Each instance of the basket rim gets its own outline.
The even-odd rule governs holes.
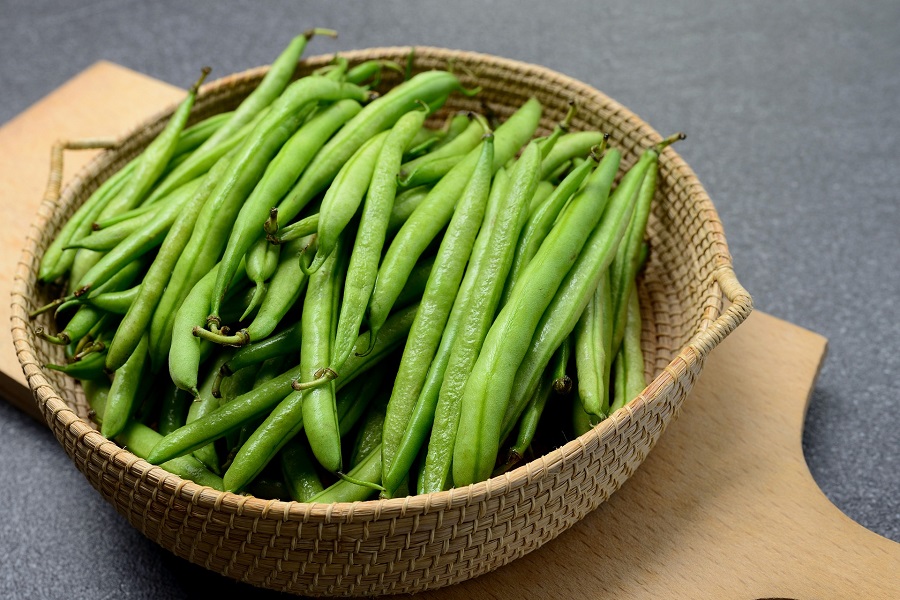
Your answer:
[[[197,504],[246,516],[313,519],[329,522],[365,520],[432,512],[479,502],[524,486],[578,455],[613,438],[634,412],[660,396],[686,370],[706,357],[716,345],[745,319],[752,309],[752,298],[736,279],[721,222],[711,201],[693,171],[670,146],[660,155],[660,164],[668,162],[694,184],[704,206],[705,223],[718,242],[713,258],[715,262],[712,281],[732,305],[715,317],[709,327],[696,332],[693,337],[639,396],[589,431],[548,453],[503,474],[471,485],[446,491],[397,498],[326,504],[267,499],[216,490],[182,478],[144,460],[106,438],[73,411],[44,375],[28,337],[27,282],[30,270],[29,263],[37,256],[41,231],[57,204],[45,198],[31,227],[14,276],[11,323],[13,340],[19,360],[36,401],[50,428],[56,423],[69,430],[93,452],[134,474],[142,481]],[[556,81],[599,99],[625,117],[641,123],[650,133],[641,143],[646,147],[663,139],[649,124],[625,107],[588,84],[543,66],[483,53],[427,46],[394,46],[353,50],[339,53],[352,64],[379,55],[395,55],[413,50],[418,54],[440,59],[457,59],[461,56]],[[265,75],[269,66],[259,66],[211,81],[200,88],[198,98]],[[88,163],[66,186],[59,200],[70,195],[110,157],[114,150],[102,153]],[[124,142],[169,114],[175,107],[174,103],[142,121],[118,138]],[[323,66],[333,59],[334,53],[306,58],[299,64],[309,67]]]

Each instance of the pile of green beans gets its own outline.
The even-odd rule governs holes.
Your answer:
[[[542,107],[533,97],[500,124],[473,113],[453,113],[435,128],[428,119],[454,94],[475,95],[451,71],[424,71],[378,96],[369,92],[385,68],[405,72],[392,62],[370,61],[352,67],[341,57],[313,74],[291,81],[308,39],[334,32],[314,28],[292,40],[254,92],[237,108],[186,128],[204,73],[145,151],[100,186],[62,229],[41,260],[40,280],[66,293],[32,315],[55,309],[56,332],[36,328],[36,334],[65,348],[66,363],[46,365],[80,379],[101,433],[173,473],[220,490],[311,502],[352,501],[435,492],[482,481],[585,432],[641,393],[646,386],[637,280],[651,252],[644,239],[656,187],[660,152],[683,135],[677,134],[646,150],[620,178],[620,155],[601,131],[569,132],[576,105],[549,135],[537,136]]]

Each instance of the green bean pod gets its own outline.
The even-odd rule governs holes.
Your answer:
[[[465,131],[467,130],[472,121],[470,111],[459,111],[448,116],[440,132],[441,136],[439,141],[432,151],[436,151],[450,143]]]
[[[506,468],[512,467],[521,461],[534,438],[541,417],[548,401],[554,390],[554,378],[545,375],[541,379],[537,389],[528,404],[519,422],[519,429],[516,440],[508,454]]]
[[[125,364],[118,369],[113,380],[107,402],[101,433],[108,438],[112,438],[118,435],[124,428],[136,404],[137,397],[140,393],[144,381],[148,373],[148,367],[147,355],[148,343],[146,333],[141,339],[135,351]]]
[[[303,269],[298,257],[303,254],[305,249],[314,248],[316,236],[312,235],[289,243],[281,254],[278,266],[275,273],[272,277],[260,308],[253,320],[248,326],[231,335],[215,333],[201,327],[193,329],[193,334],[205,340],[224,345],[243,346],[255,340],[262,340],[270,335],[288,312],[295,304],[306,288],[308,278]]]
[[[318,271],[311,275],[301,317],[303,331],[301,343],[300,382],[311,381],[320,377],[319,371],[331,361],[335,325],[335,305],[346,270],[344,242],[339,239],[337,246]],[[331,472],[339,472],[342,466],[339,426],[335,403],[335,387],[332,380],[324,384],[303,391],[302,396],[295,399],[296,408],[280,408],[272,413],[283,411],[287,414],[299,412],[302,416],[305,432],[315,457],[324,468]]]
[[[493,469],[501,440],[501,423],[508,406],[511,392],[518,368],[525,358],[542,315],[551,302],[599,220],[618,164],[618,153],[610,152],[597,168],[598,175],[570,202],[513,289],[508,301],[490,328],[478,357],[467,380],[462,394],[460,420],[453,455],[453,479],[457,487],[488,479]]]
[[[578,374],[578,392],[585,412],[599,419],[605,418],[609,412],[611,352],[613,315],[608,271],[602,275],[595,291],[578,321],[574,331],[575,345],[576,370]]]
[[[182,162],[172,169],[153,191],[143,204],[151,206],[161,201],[185,183],[204,176],[225,156],[235,151],[246,139],[255,128],[266,116],[270,109],[266,108],[262,111],[250,122],[245,124],[238,130],[222,141],[211,147],[198,150],[192,153]]]
[[[431,189],[431,186],[422,186],[406,190],[397,195],[394,200],[387,229],[387,236],[393,236],[402,226],[410,216],[415,209],[424,201]]]
[[[134,301],[139,293],[140,289],[140,284],[126,290],[98,294],[85,300],[87,304],[107,313],[122,315],[126,314],[131,305]]]
[[[617,356],[616,384],[614,399],[610,407],[610,413],[614,412],[639,395],[646,386],[643,356],[641,346],[641,320],[639,300],[636,285],[632,282],[627,309],[627,319],[621,348]]]
[[[368,323],[375,338],[390,311],[404,283],[419,257],[450,220],[456,204],[467,184],[478,160],[481,151],[475,149],[435,185],[423,202],[418,206],[394,238],[382,262],[369,305]],[[493,173],[505,164],[530,139],[537,127],[541,111],[541,104],[532,97],[502,125],[494,133],[494,150]]]
[[[353,350],[371,293],[374,286],[397,186],[396,173],[400,166],[403,153],[415,134],[423,125],[426,113],[419,109],[405,114],[387,134],[372,168],[372,174],[349,261],[340,313],[337,317],[337,329],[329,368],[337,374]],[[320,236],[325,223],[326,203],[323,199],[321,212]]]
[[[212,382],[219,367],[227,361],[230,356],[227,352],[219,355],[208,372],[189,407],[185,424],[191,423],[203,417],[219,407],[219,401],[211,393]],[[219,459],[214,444],[210,443],[205,446],[195,449],[192,454],[214,473],[221,474]]]
[[[218,316],[219,304],[224,296],[238,263],[264,231],[263,226],[272,209],[291,187],[320,149],[335,132],[363,109],[355,99],[344,99],[318,111],[310,120],[302,125],[284,144],[267,168],[259,183],[241,207],[233,229],[229,233],[222,261],[224,267],[217,279],[210,303],[210,315]],[[273,227],[277,229],[277,216]]]
[[[222,478],[208,470],[202,463],[192,456],[183,456],[163,463],[159,465],[162,469],[202,486],[207,486],[220,491],[224,490]],[[116,439],[119,444],[137,456],[145,458],[150,450],[163,436],[145,425],[135,422],[131,422],[120,432]]]
[[[294,367],[228,403],[202,418],[166,436],[147,458],[149,462],[156,464],[193,451],[273,409],[289,394],[286,390],[297,376],[298,369]],[[365,356],[352,355],[346,363],[342,377],[335,381],[338,391],[377,364],[400,345],[408,334],[418,306],[415,305],[394,313],[386,324],[375,348]],[[365,333],[357,340],[357,348],[365,348],[369,337]]]
[[[239,320],[243,321],[259,306],[265,295],[267,288],[267,282],[276,271],[279,264],[280,245],[272,245],[262,236],[251,247],[245,259],[247,274],[254,286],[254,294],[246,310]]]
[[[241,369],[251,365],[261,363],[277,357],[282,357],[299,351],[302,329],[299,320],[277,334],[239,348],[229,361],[221,366],[217,379],[212,388],[213,395],[219,398],[221,382]]]
[[[409,188],[433,184],[438,181],[466,157],[466,154],[457,154],[427,161],[410,168],[409,170],[402,172],[398,177],[398,183],[405,188]]]
[[[199,394],[197,385],[203,345],[208,343],[193,335],[193,328],[202,328],[205,321],[208,298],[219,266],[217,265],[194,286],[181,306],[176,313],[171,346],[167,357],[170,377],[178,388],[189,392],[196,398]]]
[[[465,268],[470,256],[485,213],[490,190],[494,159],[494,135],[488,132],[484,138],[477,163],[471,177],[462,194],[442,240],[402,357],[386,413],[382,447],[383,473],[408,472],[416,453],[411,451],[412,457],[404,456],[404,463],[394,469],[394,462],[425,382],[463,278]],[[391,480],[386,487],[389,493],[400,482]]]
[[[389,132],[385,131],[380,133],[364,143],[339,171],[324,196],[319,212],[318,239],[318,249],[308,271],[312,273],[322,266],[337,245],[337,241],[351,220],[356,214],[370,184],[375,166]]]
[[[340,480],[324,490],[324,491],[308,499],[307,502],[328,504],[338,502],[353,502],[366,500],[372,496],[374,492],[373,488],[357,484],[347,480]],[[376,484],[381,480],[382,468],[382,448],[378,446],[347,474],[354,479]]]
[[[324,488],[317,474],[315,463],[308,444],[305,440],[299,437],[295,437],[286,444],[280,454],[280,466],[291,497],[295,502],[305,502],[310,498],[322,492]]]
[[[75,250],[62,250],[74,240],[86,237],[90,232],[100,213],[111,200],[121,192],[136,169],[140,157],[137,157],[109,177],[88,199],[65,224],[43,255],[39,272],[39,280],[47,282],[53,281],[71,268],[76,254]],[[206,139],[222,123],[217,120],[218,115],[209,118],[188,129],[183,130],[179,136],[174,155],[182,154],[193,149],[200,139]]]
[[[160,435],[164,436],[185,425],[188,411],[192,399],[190,394],[178,388],[171,382],[166,382],[162,395],[160,413],[157,429]]]
[[[685,138],[684,134],[678,132],[643,152],[642,159],[650,160],[650,164],[638,192],[636,208],[624,240],[620,246],[611,267],[610,281],[614,315],[613,322],[612,353],[616,354],[622,342],[626,323],[630,290],[639,268],[640,249],[644,239],[651,206],[657,184],[659,155],[668,145]]]
[[[565,163],[575,158],[586,156],[594,146],[600,145],[608,136],[598,131],[588,131],[586,132],[574,132],[563,135],[544,159],[541,168],[541,179],[547,179]]]
[[[333,30],[317,28],[313,28],[294,38],[276,59],[272,63],[266,74],[257,86],[242,102],[234,112],[230,120],[202,146],[201,150],[215,146],[229,137],[247,123],[253,120],[256,115],[266,107],[272,104],[284,92],[294,74],[298,62],[304,51],[309,40],[316,35],[337,36]]]
[[[387,403],[390,397],[389,393],[383,393],[371,404],[361,425],[355,441],[350,463],[351,469],[356,467],[366,456],[379,447],[381,443]]]
[[[573,380],[568,374],[568,369],[572,352],[573,342],[573,337],[570,335],[563,340],[553,358],[551,363],[552,371],[552,388],[554,393],[558,395],[566,395],[571,392],[573,384]]]
[[[77,362],[67,363],[63,365],[47,364],[44,367],[54,370],[62,372],[77,379],[84,380],[98,380],[107,378],[105,371],[105,351],[97,351],[89,354]]]

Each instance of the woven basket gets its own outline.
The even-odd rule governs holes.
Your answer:
[[[87,418],[87,404],[74,381],[41,365],[62,360],[62,350],[35,337],[34,328],[49,325],[49,316],[29,321],[28,312],[52,299],[55,292],[35,281],[40,258],[64,222],[101,182],[141,150],[163,127],[171,108],[126,134],[120,143],[91,162],[55,200],[52,180],[18,267],[12,299],[12,333],[20,361],[41,412],[65,450],[96,489],[143,534],[180,556],[220,574],[262,587],[306,595],[369,595],[418,591],[443,586],[481,575],[529,552],[566,530],[616,491],[643,461],[691,389],[709,352],[751,312],[751,299],[735,278],[723,231],[714,207],[690,167],[670,148],[661,155],[659,186],[649,224],[651,257],[639,284],[643,321],[643,346],[649,385],[637,399],[583,436],[507,474],[467,487],[428,495],[380,501],[327,505],[266,500],[216,491],[182,479],[144,461],[102,437]],[[544,68],[480,54],[431,48],[415,49],[415,71],[453,66],[467,85],[481,85],[483,91],[472,99],[455,94],[436,120],[454,109],[486,110],[504,120],[532,94],[545,106],[540,127],[547,132],[564,116],[569,98],[580,105],[572,130],[597,129],[611,133],[610,143],[623,153],[622,167],[631,167],[642,150],[662,138],[628,110],[591,87]],[[210,83],[202,89],[194,111],[193,121],[235,107],[257,84],[267,69],[258,68]],[[409,48],[381,48],[345,53],[352,64],[376,57],[405,62]],[[299,64],[298,76],[327,63],[331,57],[316,57]],[[399,82],[389,71],[382,85],[386,88]]]

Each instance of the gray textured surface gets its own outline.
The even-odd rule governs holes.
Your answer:
[[[639,114],[661,132],[685,130],[691,137],[678,148],[705,184],[722,217],[739,276],[761,309],[828,336],[831,349],[809,409],[803,445],[811,470],[827,496],[852,518],[886,537],[900,541],[900,424],[897,373],[900,368],[900,323],[895,299],[900,295],[896,264],[900,261],[900,164],[895,153],[900,134],[900,5],[896,2],[756,2],[743,5],[699,0],[606,6],[592,2],[300,2],[296,0],[174,2],[0,0],[0,123],[5,122],[96,60],[107,59],[183,87],[191,83],[201,65],[211,64],[219,76],[269,62],[293,34],[312,25],[339,29],[339,41],[315,40],[310,53],[386,45],[425,44],[481,51],[545,65],[598,87]],[[175,598],[237,590],[235,585],[174,558],[138,534],[91,489],[49,432],[0,402],[0,495],[6,512],[0,522],[0,598]]]

